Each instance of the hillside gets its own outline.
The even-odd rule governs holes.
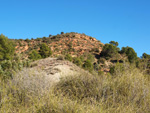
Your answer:
[[[92,37],[88,36],[84,34],[82,34],[71,32],[73,33],[63,33],[59,35],[59,34],[55,36],[46,37],[34,39],[29,40],[29,39],[24,40],[20,39],[21,40],[15,40],[16,42],[16,53],[21,53],[25,55],[25,58],[29,57],[28,56],[28,54],[31,50],[36,49],[38,50],[41,43],[45,43],[50,47],[53,52],[53,56],[57,55],[64,54],[68,53],[75,57],[82,55],[85,53],[93,52],[91,53],[99,55],[102,50],[102,48],[104,44]]]
[[[133,48],[129,47],[118,48],[118,42],[112,41],[106,44],[104,44],[92,37],[77,33],[62,33],[59,35],[34,39],[18,40],[10,40],[3,35],[0,35],[0,112],[18,113],[25,113],[23,112],[32,113],[71,113],[69,112],[78,113],[133,113],[149,113],[150,111],[150,55],[144,53],[142,58],[138,58],[136,53]]]
[[[50,35],[49,37],[46,37],[34,39],[28,40],[30,39],[21,40],[23,39],[17,40],[15,40],[16,46],[16,50],[15,52],[22,55],[21,59],[28,59],[29,55],[32,51],[33,50],[37,50],[37,52],[40,48],[40,46],[43,42],[44,43],[51,49],[52,53],[53,53],[51,57],[56,57],[60,55],[66,56],[64,55],[68,54],[72,56],[70,57],[77,58],[81,57],[85,60],[84,61],[90,57],[91,62],[94,64],[99,65],[97,66],[102,68],[98,69],[98,70],[106,72],[109,72],[110,69],[109,69],[111,65],[113,65],[117,60],[121,62],[127,58],[122,55],[118,54],[117,56],[110,58],[112,59],[106,60],[106,59],[102,57],[100,59],[100,55],[103,48],[104,44],[102,43],[98,40],[97,39],[87,35],[78,33],[70,32],[72,33],[63,33],[62,31],[62,33],[55,36]]]
[[[24,61],[25,60],[36,60],[49,57],[57,58],[58,57],[62,57],[62,59],[64,59],[68,60],[85,69],[90,71],[91,73],[94,69],[97,73],[103,73],[101,72],[107,73],[112,72],[113,69],[117,63],[124,64],[122,63],[128,62],[135,65],[138,68],[145,73],[150,74],[150,61],[150,55],[143,53],[143,54],[142,58],[137,57],[137,54],[132,47],[122,47],[121,49],[118,47],[119,43],[114,41],[110,41],[109,43],[104,44],[95,38],[90,36],[88,36],[83,33],[82,34],[73,32],[69,33],[67,33],[61,32],[61,34],[53,35],[55,36],[49,35],[49,37],[45,37],[33,39],[24,39],[26,40],[20,39],[18,40],[16,39],[12,41],[15,43],[15,57],[20,57],[18,58]],[[12,56],[10,55],[6,55],[4,56],[9,58],[7,59],[11,59],[7,56]],[[7,50],[7,47],[5,47],[5,50]],[[1,35],[4,37],[6,36]],[[11,50],[10,53],[11,54]]]

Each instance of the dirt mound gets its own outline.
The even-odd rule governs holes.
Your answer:
[[[72,63],[68,61],[64,60],[59,60],[55,58],[50,58],[50,57],[48,58],[39,60],[32,63],[31,66],[34,66],[30,69],[33,70],[31,69],[35,70],[39,70],[45,73],[44,76],[52,82],[59,82],[60,78],[67,76],[74,76],[78,75],[82,73],[88,73],[88,72],[84,70]]]

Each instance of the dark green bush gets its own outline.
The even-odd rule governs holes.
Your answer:
[[[146,59],[150,59],[150,55],[146,54],[148,53],[143,53],[142,58]]]
[[[137,59],[137,54],[134,50],[133,48],[126,46],[128,47],[122,47],[122,50],[120,52],[121,54],[125,53],[127,56],[130,63],[132,63],[136,61]]]
[[[82,62],[85,60],[85,57],[82,55],[81,54],[80,59]]]
[[[91,70],[89,71],[93,70],[93,66],[90,60],[86,60],[84,64],[83,63],[83,68],[87,70]]]
[[[72,61],[72,58],[70,54],[67,54],[65,57],[66,60]]]
[[[61,35],[65,33],[63,32],[61,32]]]
[[[45,44],[46,43],[48,39],[45,37],[43,37],[42,40]]]
[[[96,52],[100,52],[98,48],[94,48],[90,51]]]
[[[105,46],[103,48],[102,52],[100,54],[101,57],[104,57],[108,59],[114,57],[118,54],[119,50],[119,48],[111,44],[105,44]]]
[[[102,63],[103,65],[105,63],[106,59],[104,58],[99,58],[98,60],[98,64]]]
[[[27,42],[28,44],[30,41],[28,38],[24,40]]]
[[[8,60],[13,58],[15,47],[14,48],[14,43],[2,34],[0,36],[0,61],[4,60]]]
[[[94,70],[97,71],[101,68],[100,67],[99,64],[95,63],[94,64]]]
[[[0,66],[0,77],[4,72],[4,71],[1,65]]]
[[[94,55],[90,54],[87,55],[87,60],[88,60],[93,63],[95,59]]]
[[[52,52],[50,48],[44,43],[40,45],[40,47],[39,54],[40,54],[42,58],[44,58],[48,57],[52,55]]]
[[[77,66],[81,66],[82,64],[82,62],[80,58],[76,57],[75,57],[73,61],[73,63],[77,65]]]
[[[43,39],[41,38],[38,38],[34,40],[38,41],[41,41]]]
[[[13,61],[15,62],[12,62],[12,69],[16,71],[18,70],[18,66],[17,61]]]
[[[49,37],[52,37],[51,33],[50,35],[49,33]]]
[[[36,60],[40,59],[41,57],[41,55],[35,50],[33,50],[29,55],[29,59]]]
[[[69,42],[68,45],[69,48],[72,48],[73,45],[72,42]]]
[[[115,46],[118,46],[119,44],[119,43],[114,41],[110,41],[109,43]]]
[[[9,60],[5,60],[5,61],[1,63],[2,68],[3,70],[7,70],[12,68],[12,62]]]

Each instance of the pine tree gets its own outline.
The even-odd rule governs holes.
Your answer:
[[[0,60],[2,61],[3,60],[7,60],[12,59],[12,58],[14,54],[15,48],[13,42],[7,38],[7,37],[2,34],[0,36]]]
[[[40,54],[42,58],[46,58],[52,55],[52,52],[50,48],[44,43],[43,44],[42,43],[40,47],[39,54]]]

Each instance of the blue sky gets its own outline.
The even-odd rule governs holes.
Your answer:
[[[99,40],[103,43],[108,43],[112,40],[119,42],[119,48],[129,46],[134,48],[137,53],[139,57],[145,52],[150,54],[150,0],[0,0],[0,33],[4,34],[9,38],[17,39],[24,38],[22,39],[30,38],[34,38],[46,36],[50,34],[54,35],[58,34],[63,31],[64,32],[75,32],[84,33],[90,36],[94,37]]]

